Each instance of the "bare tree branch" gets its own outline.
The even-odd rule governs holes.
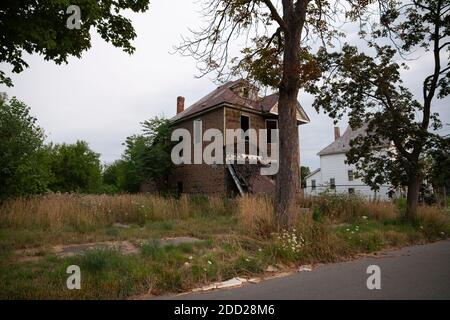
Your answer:
[[[285,22],[281,16],[279,14],[276,8],[271,1],[272,0],[262,0],[266,5],[269,9],[271,13],[272,18],[275,20],[285,33],[286,32],[288,31],[288,28]]]

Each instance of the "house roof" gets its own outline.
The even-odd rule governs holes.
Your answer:
[[[321,168],[319,168],[315,170],[310,173],[303,178],[305,179],[309,178],[322,170],[321,169]]]
[[[365,124],[359,128],[353,131],[349,125],[343,134],[343,135],[338,138],[326,147],[316,154],[320,156],[333,154],[346,153],[350,150],[350,141],[354,139],[358,136],[367,134],[368,125]]]
[[[243,84],[249,84],[243,79],[232,81],[230,81],[222,85],[202,98],[192,105],[170,119],[172,122],[176,122],[192,116],[198,113],[206,111],[222,104],[228,104],[258,111],[264,113],[271,113],[278,114],[273,110],[276,108],[278,101],[278,94],[276,93],[255,100],[243,97],[234,92],[233,88]],[[309,118],[299,103],[298,105],[300,117],[303,122],[309,122]]]

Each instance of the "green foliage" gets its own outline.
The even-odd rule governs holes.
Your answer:
[[[15,98],[8,100],[4,95],[0,99],[0,141],[0,198],[45,192],[51,175],[47,165],[49,160],[48,153],[48,148],[44,147],[43,143],[44,137],[44,132],[36,123],[37,120],[30,113],[30,108]]]
[[[52,147],[51,162],[50,167],[53,174],[53,178],[49,186],[52,191],[71,192],[96,193],[100,188],[102,181],[100,160],[99,155],[91,150],[86,142],[82,141],[78,141],[73,144],[58,144]]]
[[[395,204],[400,213],[404,214],[406,211],[406,198],[399,198],[394,200]]]
[[[158,240],[152,240],[143,244],[141,247],[141,253],[144,257],[148,257],[155,261],[168,262],[181,265],[185,259],[183,255],[183,251],[179,246],[171,245],[167,245],[161,246]]]
[[[123,10],[129,9],[135,12],[145,12],[148,8],[149,0],[122,0],[118,1],[102,0],[24,0],[20,1],[12,0],[2,0],[0,6],[0,37],[2,41],[0,48],[0,62],[11,63],[13,72],[18,73],[28,66],[27,62],[23,59],[23,53],[36,53],[42,55],[45,60],[52,60],[59,64],[67,61],[70,56],[80,58],[82,53],[91,47],[91,32],[93,28],[106,41],[130,54],[135,50],[130,41],[135,38],[136,34],[130,20],[122,15]],[[65,24],[70,15],[65,12],[69,5],[78,5],[81,11],[81,29],[68,29]],[[0,83],[12,85],[11,80],[5,76],[4,72],[0,71]]]
[[[138,192],[142,183],[152,183],[160,188],[161,191],[165,191],[167,184],[167,179],[172,162],[170,156],[172,144],[170,140],[170,129],[169,120],[162,118],[155,117],[142,123],[143,129],[143,134],[128,136],[124,144],[125,149],[121,160],[116,161],[106,167],[103,173],[104,182],[108,185],[113,186],[119,191],[134,192]]]
[[[350,124],[354,129],[361,127],[369,133],[360,135],[351,142],[352,149],[347,155],[348,162],[356,165],[358,170],[363,173],[363,180],[373,188],[377,188],[381,185],[390,183],[395,186],[406,185],[411,174],[417,170],[417,161],[410,161],[407,157],[408,149],[414,146],[421,132],[420,123],[414,121],[417,111],[421,109],[420,105],[403,85],[400,76],[400,65],[393,61],[395,50],[387,46],[383,47],[374,46],[377,56],[373,57],[358,51],[356,47],[345,45],[340,53],[329,54],[324,50],[320,51],[317,58],[325,73],[331,75],[321,87],[314,87],[310,92],[317,94],[314,106],[317,110],[321,108],[327,112],[335,119],[342,117],[344,113],[348,113]],[[383,153],[378,152],[379,147],[389,147],[389,141],[393,141],[398,152],[387,150]]]
[[[233,266],[233,275],[241,276],[244,275],[251,275],[257,273],[259,273],[263,271],[263,266],[258,259],[256,259],[253,257],[244,256],[240,256],[234,261]]]
[[[81,257],[80,262],[80,267],[90,273],[97,273],[108,270],[112,270],[123,266],[124,262],[119,251],[115,250],[107,249],[97,249],[89,251]]]
[[[163,185],[167,183],[167,178],[172,164],[171,155],[172,143],[170,139],[171,131],[169,120],[167,119],[155,117],[151,119],[147,120],[142,123],[145,140],[146,138],[148,148],[147,152],[142,155],[144,179],[153,181],[154,183]]]
[[[144,174],[144,160],[146,152],[148,152],[148,147],[146,139],[143,135],[134,135],[127,138],[125,144],[125,150],[122,156],[122,160],[124,161],[122,169],[121,187],[124,188],[124,191],[133,192],[139,191],[140,185],[145,179]]]
[[[306,188],[306,182],[305,177],[309,175],[311,171],[310,172],[310,168],[306,166],[301,166],[301,184],[302,188]]]
[[[322,221],[323,217],[323,213],[321,212],[319,208],[315,207],[313,207],[313,210],[312,215],[313,221],[319,222]]]
[[[138,183],[134,183],[133,185],[130,185],[131,178],[130,171],[130,166],[127,162],[122,159],[119,159],[110,164],[105,166],[103,172],[103,184],[102,188],[104,193],[114,193],[126,191],[137,191],[139,187]]]
[[[341,52],[328,52],[324,47],[318,52],[316,60],[323,73],[323,82],[308,86],[307,90],[316,96],[314,106],[317,110],[322,109],[336,120],[348,113],[350,125],[354,129],[362,128],[369,134],[363,134],[351,141],[351,150],[346,154],[349,164],[355,164],[365,183],[376,189],[381,185],[389,183],[395,187],[409,186],[407,214],[410,218],[416,214],[419,185],[425,170],[423,158],[435,140],[442,139],[434,131],[442,127],[438,114],[432,112],[432,102],[434,98],[445,98],[450,92],[450,59],[444,59],[444,52],[450,48],[450,43],[446,40],[450,31],[447,12],[450,8],[449,1],[427,0],[401,2],[382,0],[379,7],[380,22],[371,21],[370,17],[362,26],[361,35],[367,38],[370,31],[369,49],[363,52],[348,44],[344,45]],[[422,85],[422,95],[416,99],[400,78],[402,69],[408,67],[404,64],[400,64],[397,56],[404,57],[420,49],[431,59],[427,76],[417,81]],[[393,45],[385,45],[388,37],[393,41]],[[381,147],[387,152],[379,152]]]
[[[442,192],[442,188],[446,188],[450,194],[450,136],[448,136],[442,139],[441,139],[429,150],[428,155],[431,162],[430,167],[428,171],[428,178],[431,183],[436,190]]]
[[[304,247],[306,244],[302,234],[295,229],[291,230],[284,230],[280,233],[278,235],[273,245],[273,252],[275,256],[279,257],[282,261],[287,262],[298,261],[303,253]]]

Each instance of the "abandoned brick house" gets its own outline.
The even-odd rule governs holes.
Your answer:
[[[184,107],[184,97],[177,97],[177,113],[171,120],[174,129],[183,128],[189,131],[194,140],[200,137],[194,137],[194,125],[202,135],[207,129],[215,128],[223,132],[227,129],[241,129],[245,131],[250,128],[258,130],[263,129],[278,129],[278,94],[273,94],[263,97],[259,96],[257,87],[244,80],[230,81],[219,87],[186,109]],[[260,176],[260,166],[252,164],[226,164],[225,160],[220,164],[215,165],[201,164],[185,164],[175,165],[169,178],[169,184],[180,193],[229,194],[234,194],[247,192],[254,193],[274,193],[276,176]],[[309,123],[309,119],[302,107],[298,103],[297,121],[298,125]],[[244,156],[248,157],[249,149],[246,144]],[[270,151],[270,133],[268,132],[268,148]],[[203,148],[211,142],[209,142],[203,142]],[[224,149],[226,144],[224,137]]]

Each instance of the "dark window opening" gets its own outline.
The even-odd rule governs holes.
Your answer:
[[[275,120],[268,120],[266,121],[267,135],[267,139],[268,143],[273,143],[276,141],[272,141],[272,129],[277,129],[277,121]]]
[[[354,177],[353,170],[348,170],[348,181],[353,181]]]
[[[247,116],[241,115],[240,119],[241,129],[243,130],[244,134],[245,140],[249,140],[248,131],[250,127],[250,118]]]
[[[312,190],[315,190],[316,188],[316,180],[311,180],[311,186]]]
[[[179,157],[182,158],[183,158],[184,154],[184,148],[182,148],[179,152]],[[184,138],[180,137],[178,142],[179,142],[181,143],[183,139]]]
[[[336,189],[335,178],[330,178],[330,189]]]
[[[248,98],[249,96],[249,89],[244,87],[243,90],[243,97]]]
[[[348,191],[349,194],[354,194],[355,193],[355,189],[353,188],[349,188]]]

